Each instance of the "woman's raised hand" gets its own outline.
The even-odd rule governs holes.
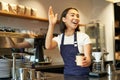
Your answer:
[[[58,16],[57,12],[55,15],[52,8],[52,6],[49,7],[48,15],[49,21],[49,25],[50,25],[54,26],[57,22],[57,14]]]

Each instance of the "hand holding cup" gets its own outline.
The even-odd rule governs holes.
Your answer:
[[[80,54],[76,55],[76,65],[78,66],[82,66],[85,59],[85,58],[84,54]]]

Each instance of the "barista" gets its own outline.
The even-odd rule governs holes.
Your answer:
[[[21,42],[14,42],[14,40],[12,38],[8,37],[6,37],[6,40],[8,44],[9,44],[12,49],[13,52],[16,52],[21,56],[28,58],[30,58],[30,55],[33,55],[33,52],[34,54],[36,49],[34,47],[34,39],[32,38],[26,38]],[[18,56],[17,56],[18,58],[20,57]]]
[[[23,42],[17,43],[14,42],[10,37],[6,37],[6,40],[12,48],[29,48],[34,47],[34,39],[30,38],[25,38]]]
[[[58,46],[61,54],[63,58],[63,60],[65,64],[64,71],[64,75],[68,75],[81,76],[88,75],[90,70],[89,67],[91,63],[91,44],[90,46],[91,42],[90,39],[88,35],[79,31],[79,26],[80,18],[79,20],[80,16],[78,10],[75,8],[73,8],[71,7],[64,10],[61,16],[60,22],[60,26],[62,34],[58,35],[57,37],[53,37],[53,34],[56,22],[57,22],[57,14],[54,15],[54,13],[52,9],[52,7],[50,7],[48,12],[49,22],[48,32],[47,32],[45,45],[46,47],[46,49],[52,49],[56,47],[57,46]],[[75,61],[75,57],[77,54],[78,53],[84,53],[85,57],[84,55],[81,61],[82,64],[79,66],[77,66]]]

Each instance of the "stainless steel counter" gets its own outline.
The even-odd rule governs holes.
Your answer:
[[[35,67],[33,67],[37,70],[36,71],[48,72],[57,73],[61,73],[62,74],[63,73],[64,65],[64,64],[59,62],[57,63],[53,63],[45,64],[47,63],[43,64],[35,65]]]
[[[63,74],[55,73],[48,73],[46,74],[47,78],[47,80],[120,80],[120,70],[118,70],[114,72],[110,75],[107,75],[103,77],[97,77],[83,76],[64,76]],[[42,69],[50,69],[54,70],[54,68],[59,68],[64,67],[64,64],[62,63],[51,63],[53,64],[45,65],[41,65],[36,67],[37,70]]]
[[[37,70],[42,69],[47,69],[56,68],[60,68],[64,67],[64,63],[62,63],[58,62],[60,63],[56,63],[44,64],[36,65],[35,67]]]
[[[50,77],[46,79],[49,80],[120,80],[120,71],[117,71],[113,73],[114,74],[103,76],[105,77],[99,77],[101,78],[95,77],[81,76],[65,76],[61,74],[56,74],[56,76]],[[55,74],[51,73],[52,74],[54,75]],[[53,75],[51,75],[51,76],[52,76]]]
[[[64,76],[63,74],[53,73],[44,73],[45,77],[45,80],[120,80],[120,71],[117,71],[113,73],[114,74],[104,76],[104,77],[97,78],[97,77],[81,76]],[[12,80],[10,79],[0,79],[1,80]]]

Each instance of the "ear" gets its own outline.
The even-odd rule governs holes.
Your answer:
[[[63,22],[66,22],[66,20],[64,16],[62,19]]]

